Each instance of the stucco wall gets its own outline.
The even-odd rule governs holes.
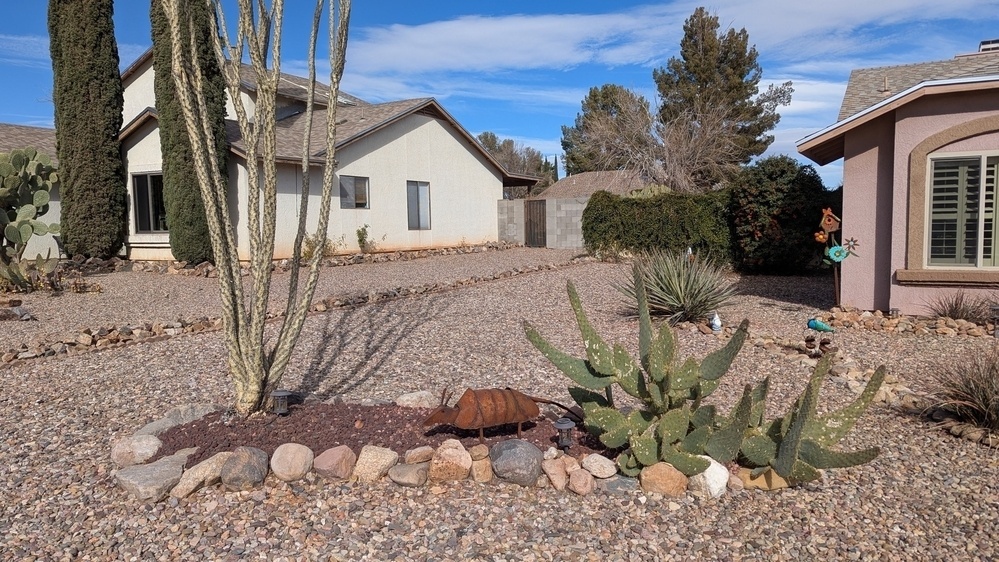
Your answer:
[[[173,260],[169,245],[169,234],[165,232],[161,233],[138,233],[134,204],[133,175],[139,173],[162,172],[161,146],[156,121],[148,121],[126,139],[122,146],[123,161],[127,171],[126,182],[128,197],[128,237],[126,243],[126,254],[130,259],[141,260]]]
[[[122,84],[124,88],[123,97],[123,126],[128,124],[147,108],[155,106],[154,74],[151,57],[143,66],[130,76],[128,81]]]
[[[892,176],[894,119],[889,114],[847,133],[844,140],[844,184],[842,218],[842,231],[837,234],[839,243],[853,237],[860,245],[855,255],[841,262],[841,304],[867,310],[888,310],[891,278],[891,244],[897,224],[891,216],[892,202]]]
[[[368,237],[377,251],[441,247],[497,241],[498,235],[497,201],[502,198],[502,179],[452,128],[435,119],[424,116],[413,116],[373,134],[337,153],[340,164],[336,174],[369,177],[369,209],[340,209],[338,182],[335,186],[327,237],[338,244],[339,251],[358,251],[357,230],[367,224]],[[301,193],[301,166],[279,166],[278,225],[275,243],[275,259],[290,257],[297,225]],[[407,184],[409,180],[430,183],[430,230],[408,230]],[[310,197],[306,231],[313,234],[318,227],[322,168],[313,168],[310,177]],[[247,209],[246,171],[241,161],[229,179],[238,186],[238,209]],[[239,216],[237,231],[241,259],[248,259],[248,233],[246,216]]]

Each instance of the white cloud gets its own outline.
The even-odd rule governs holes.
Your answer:
[[[0,35],[0,64],[34,68],[51,68],[51,59],[49,55],[49,36],[25,35]]]

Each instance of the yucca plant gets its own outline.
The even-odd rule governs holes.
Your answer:
[[[637,295],[633,279],[640,276],[645,287],[650,315],[664,317],[670,324],[703,319],[718,309],[727,305],[730,298],[736,294],[735,286],[725,278],[722,268],[713,260],[676,252],[652,251],[641,255],[634,260],[632,280],[617,287],[628,297],[631,304],[637,308]]]
[[[989,352],[967,356],[961,359],[942,362],[931,373],[931,408],[949,412],[960,420],[999,434],[999,349],[994,348]]]
[[[946,293],[935,298],[926,305],[933,316],[940,318],[960,319],[979,324],[983,324],[989,319],[991,306],[994,299],[971,295],[967,294],[963,289],[952,293]]]

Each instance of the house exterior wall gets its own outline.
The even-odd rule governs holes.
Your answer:
[[[172,260],[168,233],[138,233],[134,204],[135,200],[133,182],[134,174],[156,172],[162,172],[162,160],[158,126],[154,120],[150,120],[125,139],[121,147],[124,165],[127,172],[126,179],[126,187],[128,195],[128,235],[125,246],[126,255],[132,260]]]
[[[155,106],[154,72],[152,64],[152,57],[123,83],[123,125],[127,125],[147,108]]]
[[[368,177],[369,209],[340,209],[338,178],[331,203],[328,238],[336,244],[338,251],[358,251],[357,230],[367,225],[368,237],[376,251],[422,249],[497,241],[498,227],[497,201],[502,199],[502,179],[452,128],[434,118],[413,115],[338,151],[336,157],[340,163],[337,175]],[[291,257],[298,220],[301,197],[301,168],[297,165],[278,166],[277,223],[274,259],[282,259]],[[236,190],[230,195],[239,215],[235,217],[240,259],[248,260],[249,234],[246,212],[248,208],[246,166],[242,160],[237,160],[230,171],[230,183]],[[407,182],[411,181],[429,182],[430,188],[430,230],[408,230]],[[306,230],[313,235],[318,228],[322,183],[322,167],[313,167],[310,176],[310,196]]]
[[[893,230],[897,224],[890,215],[892,208],[892,173],[894,130],[894,120],[889,114],[844,135],[844,176],[842,220],[842,232],[837,234],[839,243],[852,237],[860,243],[856,254],[843,261],[841,267],[841,304],[865,310],[888,310],[891,288],[891,243]]]

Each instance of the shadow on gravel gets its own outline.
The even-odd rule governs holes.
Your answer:
[[[313,353],[299,391],[306,395],[311,394],[325,400],[337,395],[345,394],[377,378],[382,367],[391,359],[402,343],[409,336],[421,325],[433,321],[447,309],[450,300],[437,295],[430,295],[420,299],[404,299],[355,307],[347,310],[341,315],[327,314],[320,336],[323,342]]]
[[[835,305],[833,283],[833,278],[831,274],[824,274],[812,276],[780,276],[748,275],[742,276],[734,285],[740,294],[756,296],[775,301],[771,306],[778,306],[782,303],[820,309],[827,310]],[[795,310],[799,307],[792,307],[787,310]]]

